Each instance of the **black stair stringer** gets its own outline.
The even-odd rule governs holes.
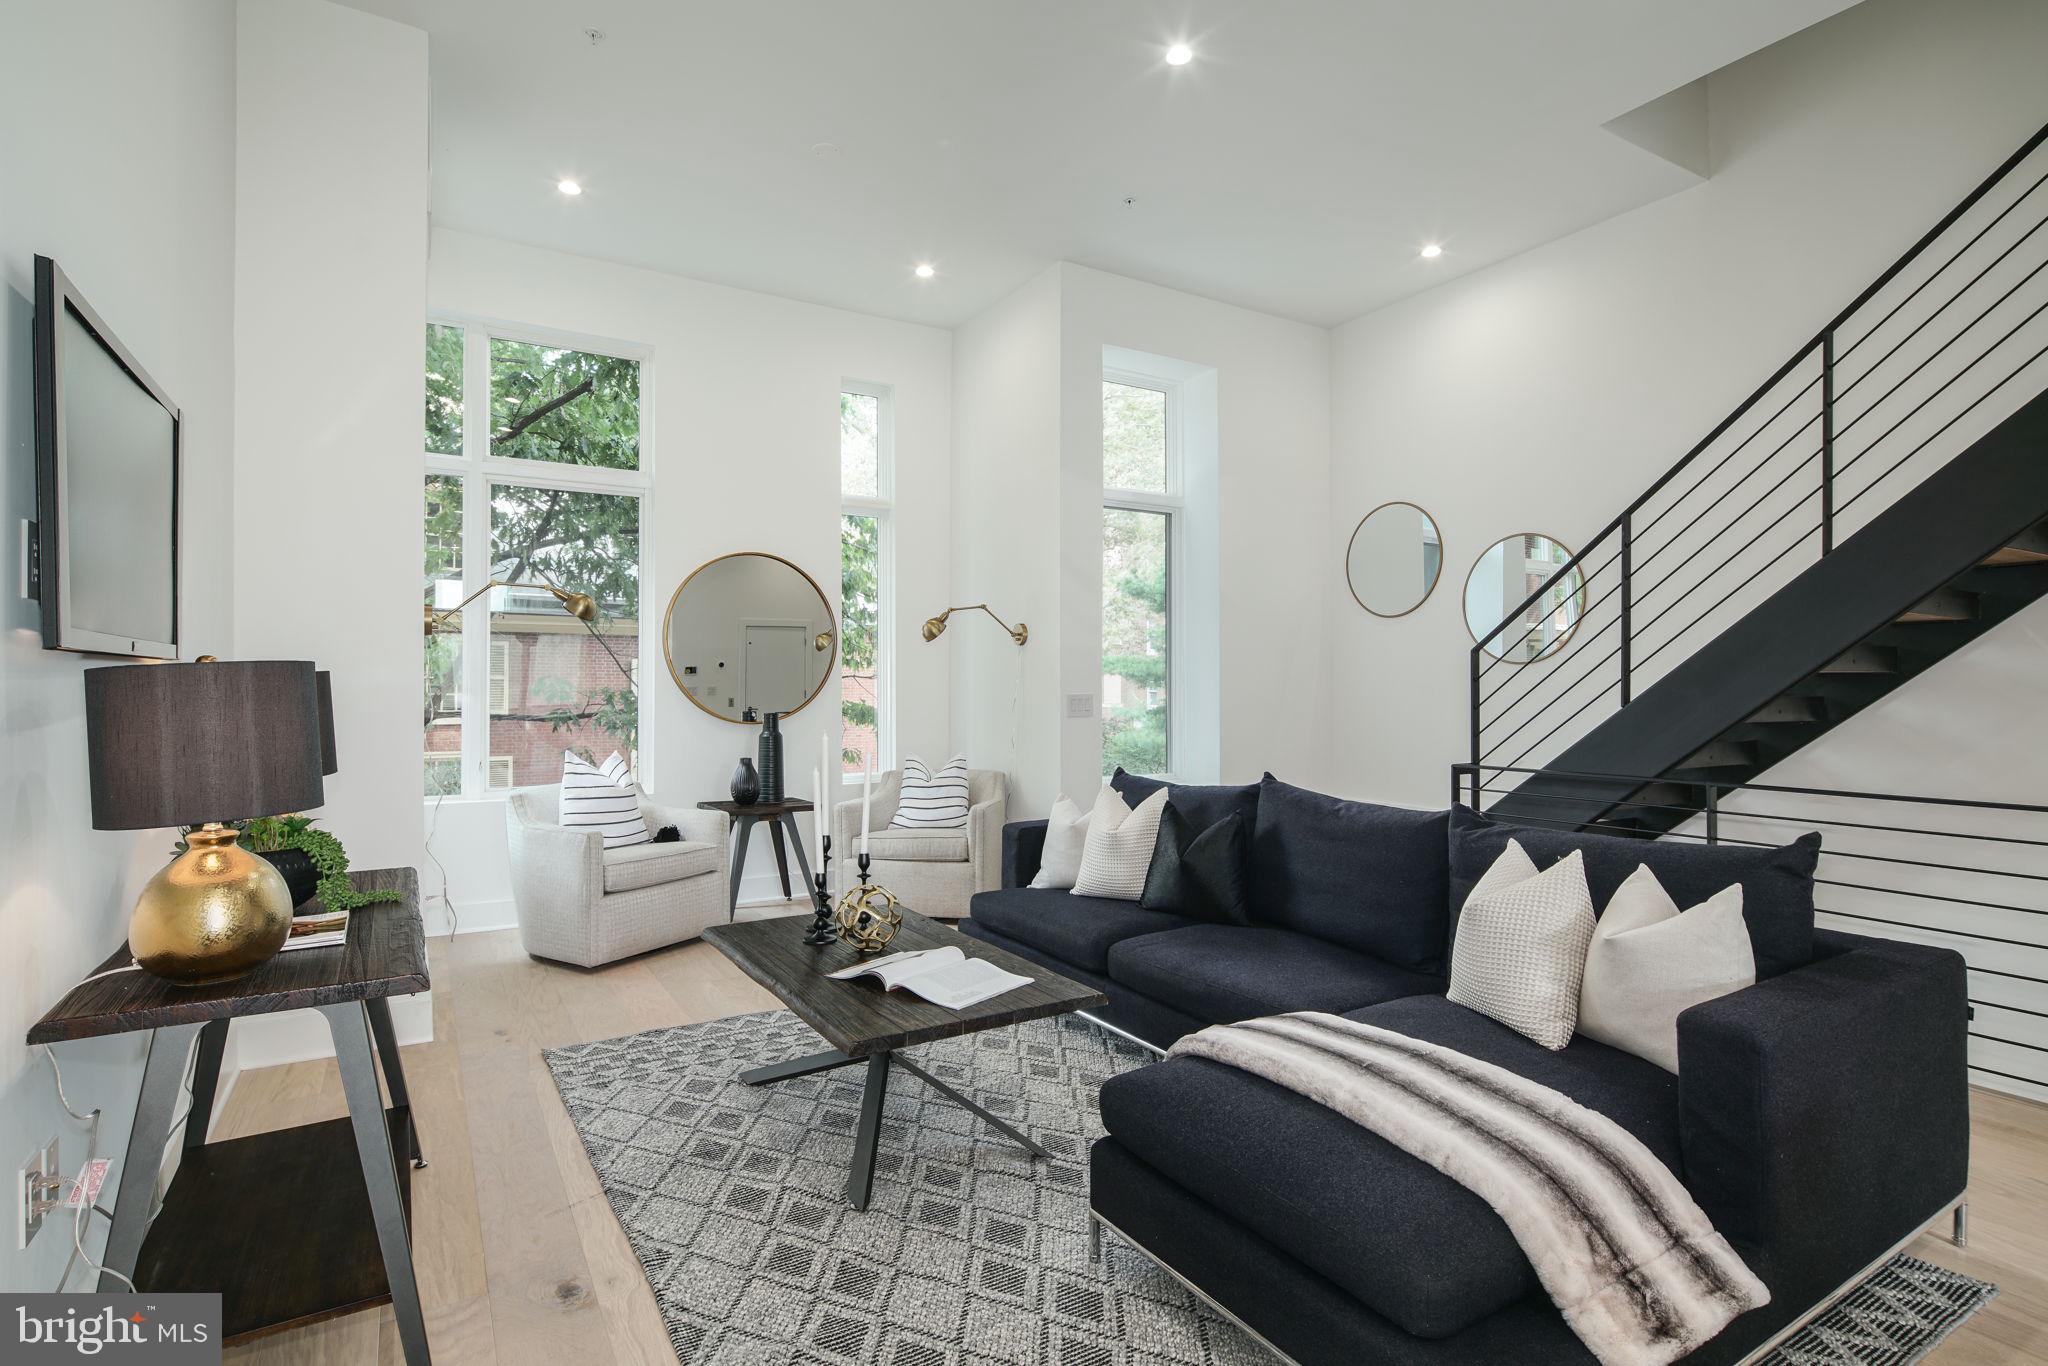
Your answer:
[[[1487,808],[1503,817],[1582,826],[1610,814],[1643,786],[1642,775],[1673,775],[1685,761],[1856,646],[1893,639],[1898,618],[1910,608],[1965,574],[2048,516],[2048,392],[2036,397],[1651,686]],[[2010,613],[1999,609],[1970,630],[1979,633]],[[1570,775],[1639,774],[1624,780]]]

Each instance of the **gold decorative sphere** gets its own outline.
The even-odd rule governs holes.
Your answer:
[[[853,945],[860,955],[878,952],[889,944],[902,924],[902,914],[896,897],[881,886],[864,883],[849,890],[838,903],[835,918],[839,938]]]

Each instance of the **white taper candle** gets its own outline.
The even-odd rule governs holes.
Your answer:
[[[864,766],[861,817],[861,839],[859,852],[864,856],[869,855],[869,834],[871,826],[872,789],[874,773],[874,756],[870,749]]]

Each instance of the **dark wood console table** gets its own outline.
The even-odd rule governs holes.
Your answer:
[[[415,872],[407,868],[355,872],[350,879],[361,890],[398,890],[403,898],[353,911],[345,945],[284,952],[239,980],[210,986],[182,987],[135,969],[77,985],[27,1033],[31,1046],[137,1031],[149,1034],[144,1074],[103,1261],[147,1292],[216,1291],[222,1295],[223,1337],[230,1343],[391,1302],[408,1366],[428,1366],[429,1354],[410,1248],[410,1167],[423,1165],[391,1019],[388,998],[426,991],[430,986]],[[205,1142],[230,1019],[307,1008],[323,1012],[333,1037],[350,1117],[216,1143]],[[195,1035],[198,1052],[179,1168],[154,1222],[147,1217]],[[132,961],[126,944],[96,971],[113,971]],[[387,1111],[378,1087],[379,1061],[392,1104]],[[119,1283],[104,1275],[98,1289],[112,1292]],[[346,1178],[359,1163],[363,1183]]]

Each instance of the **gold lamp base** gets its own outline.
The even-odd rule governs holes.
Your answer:
[[[186,834],[188,849],[150,879],[138,899],[129,925],[129,949],[143,969],[171,981],[192,986],[238,979],[277,954],[289,935],[293,907],[286,882],[270,862],[239,847],[237,830],[210,823]]]

